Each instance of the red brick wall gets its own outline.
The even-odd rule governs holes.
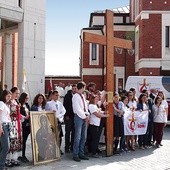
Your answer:
[[[149,19],[144,19],[139,22],[139,34],[140,32],[139,39],[140,43],[139,56],[140,60],[142,58],[159,58],[161,57],[162,41],[162,35],[161,31],[162,29],[161,18],[161,14],[150,14],[149,17]]]
[[[146,10],[156,10],[165,11],[169,11],[170,9],[170,1],[168,0],[140,0],[141,7],[140,5],[141,9]],[[167,2],[165,5],[165,1]],[[149,2],[152,1],[152,3]]]
[[[139,70],[139,76],[160,76],[160,68],[142,68],[140,69]]]
[[[96,83],[96,90],[102,90],[103,88],[104,80],[104,76],[98,76],[94,75],[88,76],[85,75],[83,78],[83,81],[86,82],[87,85],[89,82],[93,82]]]

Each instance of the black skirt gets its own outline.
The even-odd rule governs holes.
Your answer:
[[[123,117],[119,117],[114,115],[114,137],[123,137],[124,135],[124,130]]]

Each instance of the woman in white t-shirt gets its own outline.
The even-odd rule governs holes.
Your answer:
[[[108,114],[104,114],[104,111],[101,111],[100,107],[99,109],[97,105],[99,99],[97,95],[92,95],[90,99],[89,106],[90,117],[89,132],[91,134],[89,134],[91,138],[91,142],[88,147],[91,151],[92,153],[92,157],[96,158],[99,157],[96,151],[97,151],[99,140],[99,131],[100,121],[102,117],[108,117]]]
[[[2,95],[0,101],[0,144],[1,148],[0,153],[0,169],[4,169],[5,165],[6,157],[9,150],[9,134],[11,122],[10,113],[9,102],[11,98],[11,92],[8,90],[4,90],[2,93]]]
[[[161,143],[162,140],[164,127],[166,126],[167,120],[166,108],[165,105],[162,104],[162,98],[159,96],[157,96],[155,100],[155,103],[152,108],[153,112],[153,116],[154,128],[154,139],[156,142],[156,147],[158,148],[163,145]]]
[[[166,101],[164,93],[162,91],[158,91],[158,97],[159,95],[162,99],[162,103],[160,104],[164,105],[166,111],[167,117],[168,115],[168,102]]]

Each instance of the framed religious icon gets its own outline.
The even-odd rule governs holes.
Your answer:
[[[44,111],[40,112],[32,111],[30,112],[31,124],[31,139],[32,145],[33,163],[34,165],[46,163],[54,161],[59,159],[60,157],[59,141],[58,134],[57,122],[55,116],[54,112]]]

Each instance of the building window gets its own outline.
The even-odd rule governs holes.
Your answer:
[[[21,1],[23,0],[18,0],[18,6],[21,7],[22,3]]]
[[[92,60],[96,60],[97,58],[97,45],[93,43],[92,44],[92,56],[91,54]]]
[[[165,31],[165,47],[169,47],[169,45],[170,33],[169,35],[170,26],[166,26]]]
[[[89,57],[90,61],[90,65],[98,65],[99,61],[99,45],[98,44],[90,43],[90,46],[89,51],[90,49],[89,54],[90,54]]]

